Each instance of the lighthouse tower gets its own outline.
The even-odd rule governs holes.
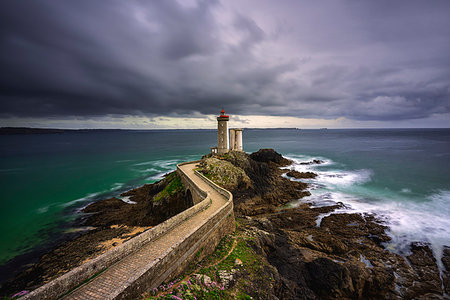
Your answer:
[[[228,153],[229,149],[228,127],[229,116],[224,114],[225,113],[224,109],[222,109],[219,117],[217,117],[218,124],[217,149],[217,153],[220,154]]]

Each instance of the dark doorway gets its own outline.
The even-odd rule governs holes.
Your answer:
[[[192,194],[191,193],[189,189],[187,189],[185,193],[185,202],[186,208],[188,208],[194,205],[193,200]]]

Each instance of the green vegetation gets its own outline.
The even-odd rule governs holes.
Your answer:
[[[217,184],[228,189],[236,188],[239,184],[244,183],[251,186],[251,180],[241,168],[235,166],[228,161],[215,158],[208,158],[202,162],[201,166],[199,170],[203,175]]]
[[[153,201],[157,202],[167,198],[172,195],[176,194],[178,192],[183,191],[184,187],[179,176],[174,172],[173,172],[165,179],[169,182],[164,189],[154,196]]]
[[[258,298],[266,296],[265,289],[274,283],[271,273],[266,271],[268,264],[266,260],[255,252],[251,246],[254,242],[255,238],[247,235],[237,227],[236,232],[223,238],[219,243],[214,252],[198,263],[198,259],[201,255],[201,250],[196,256],[197,263],[192,263],[181,277],[174,281],[160,286],[152,291],[145,299],[253,299],[252,296]],[[233,279],[231,284],[227,284],[224,280],[223,274],[231,275]]]
[[[153,294],[155,296],[150,296],[144,299],[179,299],[177,300],[186,299],[194,300],[199,299],[225,299],[229,298],[229,297],[223,287],[218,285],[216,282],[208,283],[201,282],[200,280],[190,279],[188,281],[184,281],[180,284],[173,288],[174,283],[170,283],[167,285],[161,285],[157,290],[156,288],[149,294]],[[166,294],[159,296],[157,295],[161,292],[163,293],[168,290],[171,292]]]

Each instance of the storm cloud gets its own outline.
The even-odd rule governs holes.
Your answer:
[[[118,1],[94,1],[88,0],[66,1],[1,1],[0,9],[0,118],[37,117],[91,117],[109,115],[176,116],[193,116],[215,114],[223,106],[234,114],[249,115],[297,116],[304,118],[346,118],[354,120],[402,120],[426,118],[430,116],[450,113],[450,1],[444,1],[228,1]]]

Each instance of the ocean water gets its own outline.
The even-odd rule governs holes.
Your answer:
[[[201,158],[216,142],[216,130],[164,130],[158,131],[111,131],[69,132],[60,134],[10,135],[0,137],[0,266],[17,257],[29,253],[70,232],[72,222],[79,214],[79,209],[96,200],[117,195],[128,189],[159,180],[166,173],[175,169],[177,163]],[[386,246],[393,251],[406,254],[410,241],[424,241],[432,243],[436,257],[441,256],[442,245],[450,245],[450,129],[313,130],[277,129],[273,130],[244,130],[243,137],[245,151],[252,152],[262,148],[272,148],[295,161],[291,168],[301,171],[313,171],[319,174],[318,178],[309,180],[312,195],[300,201],[308,201],[316,205],[326,205],[342,201],[347,208],[336,212],[364,212],[375,213],[389,225],[393,241]],[[303,165],[299,163],[321,158],[325,163],[318,165]]]

